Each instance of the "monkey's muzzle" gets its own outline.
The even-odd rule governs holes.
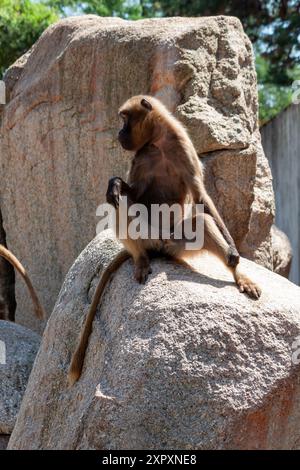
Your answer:
[[[132,150],[132,145],[130,137],[129,137],[127,132],[123,129],[122,128],[119,132],[118,137],[119,142],[124,149],[127,150]]]

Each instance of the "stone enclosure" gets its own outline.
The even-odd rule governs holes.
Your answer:
[[[129,155],[122,151],[116,140],[119,123],[117,115],[118,107],[133,94],[150,93],[160,98],[188,128],[200,158],[206,162],[206,183],[242,254],[272,269],[270,228],[273,220],[274,204],[269,166],[262,150],[258,128],[256,78],[251,44],[237,19],[229,17],[183,19],[179,18],[145,20],[137,22],[86,16],[66,19],[47,29],[35,46],[9,69],[5,78],[8,94],[8,103],[2,111],[0,133],[0,191],[2,219],[8,245],[26,266],[50,315],[63,280],[74,259],[95,235],[97,206],[104,200],[108,178],[114,175],[126,176]],[[40,332],[44,327],[33,319],[30,301],[22,281],[16,279],[17,321]]]
[[[91,242],[75,262],[67,276],[44,334],[42,344],[33,369],[9,445],[9,449],[279,449],[300,447],[300,410],[299,365],[292,363],[292,344],[300,334],[300,288],[278,275],[249,261],[244,260],[244,268],[264,286],[260,301],[250,300],[238,291],[230,275],[219,262],[200,260],[196,274],[171,262],[159,260],[152,262],[153,272],[145,286],[135,283],[131,260],[122,266],[106,291],[102,306],[94,322],[82,376],[71,389],[67,384],[67,374],[71,355],[75,348],[84,313],[88,310],[93,293],[103,268],[119,249],[119,245],[111,240],[111,233],[102,233]]]
[[[280,252],[282,233],[271,231],[274,215],[274,201],[270,169],[262,148],[258,126],[256,78],[251,45],[238,20],[232,17],[151,19],[137,22],[86,16],[66,19],[47,29],[32,49],[9,69],[5,78],[9,101],[0,114],[1,237],[27,267],[50,317],[48,321],[9,444],[10,449],[294,449],[300,447],[299,364],[292,361],[293,345],[300,334],[300,288],[270,270],[283,271],[290,262],[290,257],[282,259]],[[125,177],[130,157],[117,143],[118,108],[129,96],[146,93],[158,96],[185,125],[205,166],[206,185],[231,232],[242,255],[244,268],[262,285],[263,293],[260,301],[254,301],[239,293],[229,272],[212,255],[204,254],[194,261],[198,273],[164,260],[153,261],[153,272],[144,287],[132,280],[132,264],[130,260],[122,266],[108,287],[94,323],[82,377],[72,389],[67,386],[67,370],[99,276],[108,262],[120,248],[109,232],[95,236],[97,206],[104,201],[108,178],[114,175]],[[22,283],[16,279],[17,321],[38,332],[45,327],[33,319],[30,300]],[[0,287],[13,284],[12,275],[4,264],[0,272]],[[2,307],[11,303],[11,290],[1,289]],[[277,240],[275,250],[271,240]]]

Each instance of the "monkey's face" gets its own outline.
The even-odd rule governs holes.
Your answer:
[[[133,143],[132,134],[132,120],[129,113],[128,113],[124,111],[120,111],[119,115],[123,121],[123,126],[118,135],[118,139],[122,147],[126,150],[135,150],[134,141]]]
[[[125,150],[136,151],[140,149],[151,140],[152,128],[151,120],[149,115],[152,110],[152,106],[149,101],[141,97],[134,97],[127,101],[120,109],[119,114],[123,121],[123,126],[118,135],[119,142]]]

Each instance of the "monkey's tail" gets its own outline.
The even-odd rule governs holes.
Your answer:
[[[72,357],[68,375],[68,382],[71,387],[80,377],[82,370],[87,347],[92,328],[92,324],[96,313],[98,305],[101,299],[104,289],[111,277],[117,270],[131,255],[126,250],[122,250],[104,270],[96,289],[91,306],[86,318],[80,338],[79,343]]]
[[[40,302],[36,292],[27,273],[25,269],[18,259],[6,248],[0,244],[0,256],[6,259],[9,263],[13,265],[14,267],[20,274],[23,278],[27,286],[32,299],[35,315],[40,319],[45,319],[45,313],[43,308]]]

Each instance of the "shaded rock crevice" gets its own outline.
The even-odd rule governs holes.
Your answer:
[[[14,269],[10,263],[0,256],[0,320],[7,320],[14,321],[15,319],[16,304],[15,291],[15,273]],[[7,248],[6,239],[6,234],[3,225],[2,214],[0,209],[0,243]]]

